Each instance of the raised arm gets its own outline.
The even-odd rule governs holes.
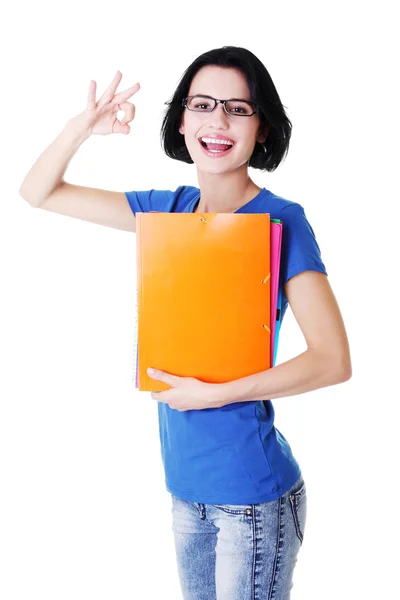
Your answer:
[[[122,76],[119,70],[108,88],[96,104],[96,81],[91,81],[88,94],[87,106],[85,111],[68,121],[64,129],[39,157],[26,176],[19,190],[19,194],[32,206],[119,229],[135,232],[135,218],[123,192],[105,190],[69,184],[63,178],[69,163],[83,142],[92,135],[106,135],[112,133],[128,134],[130,130],[129,122],[133,120],[135,113],[135,105],[126,101],[141,88],[139,82],[123,92],[115,93]],[[121,122],[116,115],[119,110],[123,110],[125,115]]]

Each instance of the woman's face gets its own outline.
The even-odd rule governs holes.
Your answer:
[[[260,120],[257,114],[248,117],[232,115],[226,113],[222,104],[220,102],[212,112],[197,112],[184,109],[179,132],[184,135],[186,147],[193,161],[202,172],[216,173],[234,170],[248,162],[253,152],[256,142],[265,142],[267,131],[258,136]],[[240,70],[210,65],[200,69],[193,78],[189,89],[188,96],[197,95],[207,95],[217,99],[228,99],[232,98],[252,101],[245,77]],[[199,137],[218,137],[219,133],[235,143],[226,155],[214,155],[210,156],[204,151]]]

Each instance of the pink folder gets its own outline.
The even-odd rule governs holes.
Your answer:
[[[279,279],[281,254],[282,232],[282,222],[271,222],[271,253],[270,257],[271,265],[271,341],[271,362],[273,367],[275,365],[276,351],[276,346],[279,338],[276,335],[276,324],[278,316],[278,299]]]

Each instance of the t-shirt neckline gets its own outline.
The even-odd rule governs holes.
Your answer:
[[[233,214],[241,212],[244,209],[253,203],[259,200],[264,194],[267,191],[265,187],[263,187],[254,198],[253,198],[248,202],[232,213]],[[189,207],[189,212],[193,213],[196,208],[200,198],[201,194],[200,191],[195,197]]]

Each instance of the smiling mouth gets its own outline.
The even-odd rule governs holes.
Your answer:
[[[208,152],[215,154],[225,154],[229,152],[233,147],[235,143],[231,144],[207,143],[203,141],[203,140],[199,138],[199,142],[204,149]]]

